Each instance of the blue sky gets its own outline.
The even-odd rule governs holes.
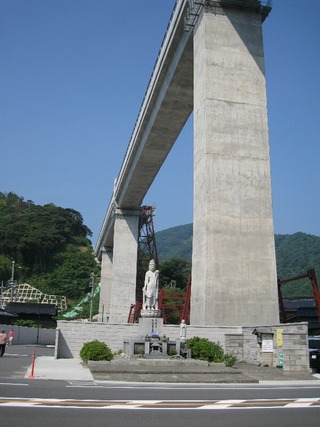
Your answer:
[[[113,188],[114,179],[118,174],[134,125],[175,1],[170,0],[0,0],[0,192],[11,191],[37,204],[53,203],[58,206],[74,208],[81,213],[85,223],[93,232],[92,243],[96,243]],[[320,146],[319,142],[320,106],[320,2],[316,0],[274,0],[272,12],[263,25],[267,84],[275,234],[292,234],[299,231],[320,236],[320,167]],[[192,222],[193,191],[192,186],[192,124],[190,120],[185,127],[143,202],[156,205],[155,227],[156,231]]]

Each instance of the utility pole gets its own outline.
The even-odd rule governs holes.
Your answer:
[[[3,308],[3,302],[2,295],[4,287],[3,281],[1,281],[0,292],[0,308]]]
[[[89,320],[91,323],[92,319],[92,311],[93,307],[94,291],[94,280],[96,276],[94,273],[91,273],[90,276],[89,288],[90,288],[89,296],[90,300],[90,309]]]
[[[40,320],[41,308],[40,303],[41,305],[44,298],[44,295],[40,295],[38,302],[38,316],[37,333],[36,343],[38,346],[39,342],[39,338],[40,324]]]
[[[12,269],[11,280],[10,278],[9,284],[11,288],[11,303],[16,297],[17,291],[16,286],[17,288],[17,283],[14,279],[15,269],[15,262],[13,259],[12,264]]]

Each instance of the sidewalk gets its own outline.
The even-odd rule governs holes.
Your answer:
[[[34,368],[34,379],[49,379],[69,381],[94,381],[93,377],[89,369],[81,360],[77,359],[56,359],[50,356],[40,356],[35,359]],[[24,378],[30,378],[32,371],[32,364],[28,369],[28,370]]]
[[[71,381],[93,381],[93,377],[87,366],[79,359],[54,359],[54,346],[30,345],[12,345],[7,347],[4,355],[0,361],[0,379],[17,379],[25,378],[58,380]],[[34,354],[36,355],[34,362],[33,377],[32,374],[32,363]]]

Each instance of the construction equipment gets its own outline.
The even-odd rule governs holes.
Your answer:
[[[305,275],[297,276],[289,279],[283,280],[278,280],[278,294],[279,302],[280,320],[283,324],[287,322],[287,318],[282,295],[281,288],[282,285],[287,284],[291,282],[308,278],[310,280],[314,297],[317,313],[318,320],[320,323],[320,295],[317,282],[315,271],[314,269],[309,269]]]
[[[137,272],[136,283],[136,303],[131,305],[128,317],[128,323],[135,323],[139,317],[142,306],[142,290],[144,283],[145,271],[147,271],[149,263],[152,258],[155,262],[156,268],[157,270],[159,267],[158,254],[156,244],[153,220],[155,211],[155,207],[144,205],[140,209],[138,243]]]
[[[161,310],[164,324],[181,322],[183,319],[188,325],[190,322],[190,308],[191,286],[191,276],[189,276],[188,283],[186,291],[178,289],[174,289],[174,290],[162,288],[159,293],[159,309]]]
[[[140,301],[136,301],[136,303],[135,304],[131,304],[128,319],[128,323],[134,323],[138,320],[140,313],[142,305]]]
[[[190,324],[190,308],[191,290],[191,285],[192,279],[191,281],[191,276],[190,274],[188,281],[187,289],[186,292],[185,303],[183,309],[182,316],[181,320],[185,320],[186,324]]]
[[[4,308],[9,302],[20,302],[25,303],[37,301],[40,301],[45,304],[54,304],[58,307],[59,311],[65,311],[67,308],[66,296],[52,295],[43,293],[38,289],[33,287],[27,283],[19,284],[16,283],[13,290],[10,284],[4,291],[3,286],[1,286],[0,301],[0,308]]]

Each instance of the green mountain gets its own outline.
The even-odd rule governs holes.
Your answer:
[[[90,240],[91,232],[83,223],[83,219],[80,213],[70,208],[64,209],[53,204],[37,205],[30,200],[26,201],[21,197],[11,193],[0,193],[0,281],[4,286],[3,291],[7,287],[8,281],[12,279],[12,269],[14,272],[13,279],[19,283],[27,283],[47,294],[66,296],[70,305],[87,294],[90,275],[91,271],[99,275],[99,269],[96,265]]]
[[[96,265],[90,240],[91,232],[83,223],[83,219],[80,213],[70,208],[66,209],[50,204],[40,206],[13,193],[0,193],[0,283],[4,283],[4,289],[12,276],[12,260],[16,261],[14,279],[21,283],[27,282],[44,293],[66,296],[71,307],[86,296],[91,272],[99,276],[99,267]],[[179,289],[185,289],[190,270],[193,224],[186,224],[155,233],[163,283],[169,285],[173,279]],[[306,274],[309,269],[313,268],[320,274],[320,237],[301,233],[290,235],[275,235],[278,278],[282,280]],[[283,296],[305,296],[313,294],[310,283],[308,279],[282,285]]]
[[[160,262],[162,262],[172,258],[180,258],[185,260],[191,262],[192,252],[192,242],[193,224],[188,224],[171,228],[155,233],[158,255]]]
[[[299,232],[292,235],[275,235],[275,242],[277,266],[277,274],[279,279],[283,280],[303,275],[310,269],[314,268],[320,279],[320,237]],[[183,259],[187,261],[191,261],[192,247],[192,238],[193,224],[188,224],[161,231],[156,233],[156,238],[159,260],[162,262],[174,257]],[[282,292],[284,296],[305,296],[312,295],[312,289],[308,279],[296,281],[282,286]]]

